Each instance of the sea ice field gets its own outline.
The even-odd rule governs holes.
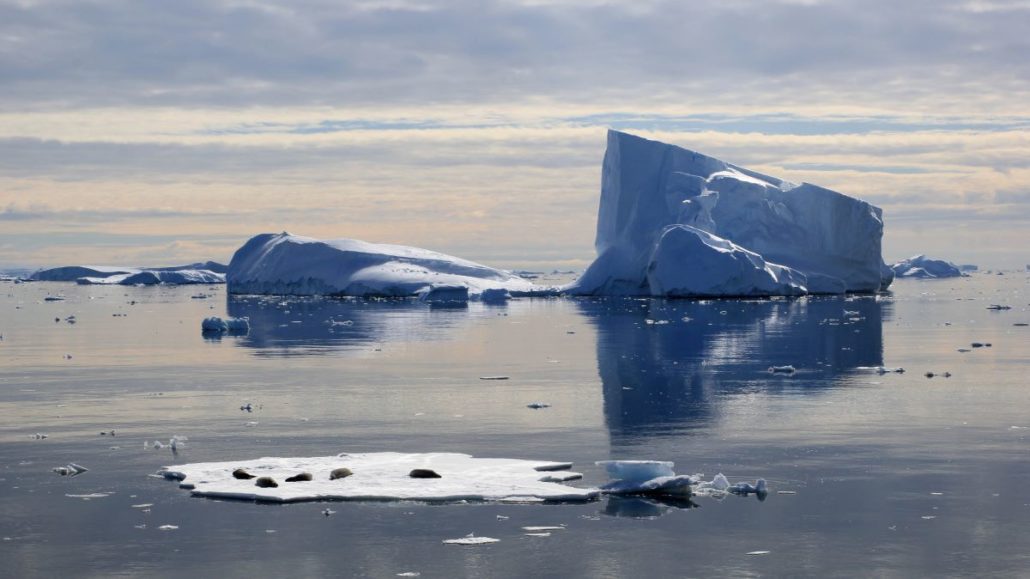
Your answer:
[[[1030,456],[1030,275],[1011,271],[932,280],[897,279],[887,293],[741,300],[670,300],[650,298],[520,298],[494,303],[435,304],[413,299],[228,296],[225,286],[133,286],[0,281],[0,577],[488,577],[1013,576],[1030,567]],[[378,475],[361,461],[404,455],[382,468],[437,470],[441,478],[408,476],[393,497],[356,494],[352,500],[261,501],[197,496],[160,473],[187,471],[233,493],[252,481],[224,476],[232,466],[274,476],[284,497],[306,484],[325,485],[337,459],[355,472],[341,480],[375,489]],[[486,497],[510,498],[549,474],[548,488],[599,489],[625,473],[696,475],[728,485],[761,485],[768,492],[699,492],[690,498],[580,493],[585,500],[476,500],[455,477],[506,485],[502,466],[527,485]],[[248,318],[247,331],[202,333],[203,319]],[[447,484],[451,497],[421,494],[424,485]],[[285,483],[308,468],[316,480]],[[546,277],[538,282],[558,286],[572,280]],[[609,464],[613,460],[662,462]]]

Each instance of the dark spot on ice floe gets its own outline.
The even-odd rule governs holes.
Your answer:
[[[270,477],[264,476],[266,477],[259,477],[255,482],[255,486],[262,488],[275,488],[279,486],[274,479]]]
[[[350,476],[354,473],[348,468],[344,467],[340,467],[331,471],[330,476],[330,480],[333,480],[345,478]]]
[[[285,482],[299,482],[310,481],[314,479],[311,473],[304,472],[287,478],[286,477]]]
[[[409,474],[409,478],[419,478],[423,479],[436,478],[442,478],[441,475],[430,469],[413,469]]]
[[[232,474],[235,479],[245,480],[255,478],[255,475],[250,474],[243,469],[239,468],[234,470]]]

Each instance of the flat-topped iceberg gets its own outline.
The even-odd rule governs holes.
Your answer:
[[[476,297],[488,290],[504,290],[513,295],[535,295],[549,291],[514,274],[448,255],[414,247],[371,243],[350,239],[321,240],[284,233],[278,234],[263,234],[255,236],[238,249],[231,260],[227,276],[229,293],[238,294],[315,295],[380,296],[405,297],[436,294],[434,288],[466,288],[470,297]]]
[[[921,254],[895,263],[891,267],[897,278],[933,279],[942,278],[961,277],[965,275],[959,266],[947,261],[931,259]]]
[[[610,130],[602,173],[602,186],[595,245],[598,257],[577,281],[564,288],[575,295],[647,295],[667,297],[766,295],[789,295],[810,293],[876,292],[894,279],[881,257],[882,215],[880,208],[836,192],[806,183],[798,185],[749,170],[686,149]]]
[[[567,486],[560,482],[581,478],[578,473],[569,472],[570,463],[510,459],[480,458],[454,453],[407,453],[381,452],[304,458],[264,458],[246,461],[198,463],[163,467],[160,472],[164,477],[181,481],[180,487],[190,490],[195,496],[279,502],[323,500],[502,501],[524,502],[543,501],[588,501],[599,496],[599,489]]]
[[[225,283],[226,266],[211,261],[180,266],[162,267],[83,266],[66,266],[36,271],[29,278],[39,281],[75,282],[88,285],[128,285],[187,284],[218,284]]]

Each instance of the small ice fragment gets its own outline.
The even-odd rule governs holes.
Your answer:
[[[408,571],[410,572],[405,572],[397,573],[397,575],[395,576],[402,577],[418,577],[421,575],[420,572]]]
[[[67,494],[64,496],[71,498],[78,498],[88,500],[90,499],[105,498],[109,496],[109,493],[92,493],[88,494]]]
[[[141,524],[139,525],[134,525],[134,528],[139,529],[144,529],[146,528],[146,524]]]
[[[256,421],[249,421],[244,424],[245,427],[254,427],[258,425],[259,423]]]
[[[730,488],[730,484],[727,479],[722,473],[718,473],[713,479],[710,484],[710,488],[721,491],[726,491]]]
[[[943,496],[943,493],[941,492],[931,492],[930,494],[933,496]]]
[[[479,545],[499,542],[499,539],[481,536],[477,537],[472,534],[470,534],[465,537],[456,539],[451,539],[443,540],[443,544],[464,545]]]
[[[148,508],[153,506],[153,503],[142,503],[144,504],[140,504],[132,505],[132,508],[141,508],[143,509]]]
[[[771,553],[771,551],[765,550],[764,550],[759,550],[755,551],[752,551],[745,554],[751,556],[766,555]]]
[[[497,520],[508,520],[509,518],[508,516],[500,515],[496,515]]]
[[[796,368],[792,365],[785,365],[781,366],[771,366],[768,368],[768,372],[773,373],[780,373],[791,374],[796,372]]]
[[[481,375],[480,380],[509,380],[510,378],[509,376],[501,375],[496,375],[494,376],[482,376]]]
[[[781,490],[777,491],[777,494],[782,495],[796,495],[797,493],[796,491],[784,490]]]
[[[334,511],[328,508],[325,508],[321,513],[326,517],[328,517],[336,513],[336,511]]]
[[[170,530],[177,530],[179,527],[176,525],[166,524],[158,527],[160,531],[161,530],[167,531]]]
[[[528,532],[540,532],[558,530],[565,530],[566,527],[562,526],[525,526],[521,528]]]
[[[527,405],[527,408],[535,409],[539,409],[548,408],[551,406],[549,403],[538,402],[534,402]]]
[[[930,515],[920,517],[924,520],[931,520],[936,518],[936,516]]]
[[[48,439],[48,434],[42,433],[36,433],[30,437],[39,440],[44,439]]]
[[[524,535],[526,536],[533,537],[550,537],[552,533],[548,532],[533,532],[529,533],[525,533]]]
[[[209,317],[202,320],[202,333],[209,334],[245,334],[249,332],[249,318],[231,318]]]

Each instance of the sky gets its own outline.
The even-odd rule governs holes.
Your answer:
[[[322,238],[344,237],[425,247],[500,267],[526,269],[581,269],[592,259],[605,132],[610,127],[685,147],[794,182],[808,181],[869,201],[885,210],[884,257],[888,262],[919,253],[985,267],[1024,267],[1030,256],[1030,0],[636,0],[628,3],[597,0],[175,0],[0,0],[0,266],[36,267],[75,264],[164,265],[211,259],[227,262],[235,249],[255,233],[283,231]]]

